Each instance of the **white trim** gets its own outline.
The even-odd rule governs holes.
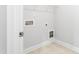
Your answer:
[[[24,53],[28,53],[32,51],[34,51],[34,50],[39,48],[50,44],[54,42],[60,45],[72,50],[73,51],[75,52],[73,53],[79,53],[79,48],[74,46],[74,45],[68,43],[55,39],[50,39],[52,40],[48,40],[36,45],[26,49],[25,51],[24,49]]]
[[[34,51],[34,50],[47,45],[51,44],[53,41],[52,40],[49,40],[45,41],[41,43],[31,47],[24,50],[24,53],[30,53],[28,52]],[[54,39],[53,38],[53,40],[54,40]]]
[[[76,53],[79,53],[79,48],[71,44],[58,40],[55,39],[54,42],[67,48],[70,49]]]
[[[7,54],[18,54],[16,53],[20,54],[23,53],[23,38],[19,38],[19,32],[22,32],[23,30],[23,6],[17,5],[8,5],[7,8]]]

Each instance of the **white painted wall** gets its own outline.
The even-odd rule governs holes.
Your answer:
[[[7,18],[6,13],[6,6],[4,5],[0,5],[0,54],[5,53],[6,53],[7,49],[6,51],[7,47],[6,43],[7,45],[7,42],[6,29],[6,23],[7,19],[5,18]]]
[[[53,27],[54,14],[53,16],[54,10],[54,6],[46,6],[40,5],[42,6],[38,5],[36,6],[24,6],[24,21],[33,20],[34,21],[34,25],[29,25],[24,27],[24,49],[26,49],[40,43],[45,41],[48,40],[49,40],[49,35],[48,35],[50,30],[54,30],[53,29],[52,25]],[[45,24],[49,24],[48,25],[46,28]]]
[[[74,12],[73,10],[74,16],[74,45],[79,48],[79,6],[74,6]]]
[[[55,34],[55,38],[58,40],[71,44],[75,46],[75,47],[79,47],[79,6],[71,6],[67,5],[69,6],[57,6],[56,9],[55,13],[56,11],[55,18],[55,25],[54,23],[55,27],[55,31],[56,29]]]
[[[59,6],[57,7],[56,8],[56,9],[55,13],[56,11],[55,18],[56,18],[55,21],[55,35],[56,39],[63,41],[68,43],[73,44],[73,43],[74,35],[73,37],[74,31],[73,33],[74,29],[73,31],[74,27],[73,29],[74,22],[73,24],[74,20],[74,11],[73,13],[74,9],[73,11],[73,6]]]

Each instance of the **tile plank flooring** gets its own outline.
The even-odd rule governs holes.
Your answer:
[[[48,45],[37,49],[27,54],[73,54],[75,53],[71,50],[60,45],[56,43],[52,43]]]

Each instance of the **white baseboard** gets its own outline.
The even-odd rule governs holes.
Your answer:
[[[24,49],[24,53],[28,53],[35,50],[36,49],[37,49],[44,46],[48,45],[52,43],[54,39],[52,40],[48,40],[36,45],[26,49],[25,51]]]
[[[25,51],[24,49],[24,53],[28,53],[32,51],[34,51],[34,50],[39,48],[50,44],[54,42],[67,48],[70,49],[76,53],[79,53],[79,48],[74,46],[74,45],[69,44],[65,42],[54,39],[50,39],[52,40],[48,40],[36,45],[26,49]]]
[[[79,48],[74,46],[74,45],[66,43],[67,42],[60,41],[55,39],[54,42],[67,48],[70,49],[76,53],[79,53]]]

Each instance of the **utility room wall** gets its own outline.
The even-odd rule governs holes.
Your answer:
[[[54,6],[49,5],[51,6],[44,5],[46,6],[40,5],[34,5],[36,6],[32,5],[28,6],[30,5],[27,6],[24,6],[24,13],[23,11],[24,15],[24,21],[33,21],[33,25],[24,25],[24,49],[28,48],[43,42],[49,40],[50,40],[49,37],[49,31],[53,30],[53,26],[54,14]],[[46,25],[47,23],[47,27]]]
[[[55,12],[55,24],[54,22],[55,28],[55,37],[56,39],[64,42],[72,45],[79,48],[79,6],[69,5],[60,5],[62,6],[57,6]]]

